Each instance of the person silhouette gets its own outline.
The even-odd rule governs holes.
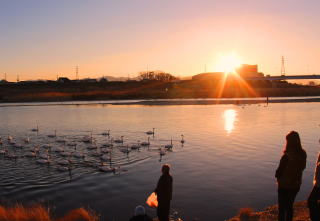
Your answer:
[[[311,221],[319,221],[320,219],[320,206],[318,200],[320,200],[320,153],[319,151],[317,162],[316,160],[316,164],[314,178],[313,184],[314,184],[313,188],[308,198],[308,205],[310,217]]]
[[[151,218],[146,214],[145,209],[143,206],[140,205],[136,207],[134,212],[134,216],[130,218],[130,220],[128,221],[152,221],[152,218]]]
[[[278,215],[278,221],[292,221],[293,217],[293,204],[296,196],[300,189],[302,181],[302,173],[306,166],[306,161],[307,155],[304,149],[302,148],[299,134],[295,131],[291,131],[286,137],[286,145],[278,167],[276,171],[275,176],[277,180],[278,188],[278,204],[279,208]]]
[[[158,202],[157,213],[157,214],[159,221],[169,221],[170,201],[171,203],[172,197],[172,186],[173,180],[171,175],[170,174],[170,167],[167,163],[162,166],[162,174],[158,181],[156,189],[153,191],[156,193]]]

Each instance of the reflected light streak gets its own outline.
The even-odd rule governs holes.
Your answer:
[[[227,132],[229,135],[234,129],[234,125],[236,120],[237,114],[237,112],[233,109],[227,109],[229,110],[225,110],[224,113],[225,124],[224,128]]]

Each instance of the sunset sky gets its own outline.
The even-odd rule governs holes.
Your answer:
[[[206,64],[207,71],[221,71],[219,61],[224,57],[235,53],[243,63],[259,64],[259,70],[266,74],[275,75],[280,74],[281,56],[285,56],[287,74],[320,74],[320,0],[314,0],[159,0],[19,0],[0,0],[0,80],[6,72],[8,80],[15,80],[19,73],[20,80],[35,79],[55,79],[57,75],[75,78],[75,66],[79,65],[80,77],[99,77],[103,75],[124,76],[135,77],[140,70],[162,70],[178,76],[188,76],[203,72]]]

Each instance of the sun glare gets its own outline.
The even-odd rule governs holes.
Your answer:
[[[234,53],[231,54],[227,55],[225,55],[221,56],[219,60],[218,59],[217,68],[220,72],[221,71],[225,72],[227,74],[231,73],[235,73],[237,68],[242,64],[242,62],[240,58]]]
[[[237,114],[237,112],[233,109],[227,109],[229,110],[225,110],[223,115],[224,117],[225,123],[225,127],[224,127],[228,134],[230,134],[234,129],[234,125],[236,120]]]

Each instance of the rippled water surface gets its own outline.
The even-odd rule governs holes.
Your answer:
[[[171,163],[174,182],[174,190],[172,207],[185,221],[197,217],[205,221],[211,217],[220,220],[233,216],[240,207],[249,206],[259,210],[276,202],[276,188],[274,175],[285,141],[285,136],[288,131],[295,130],[299,132],[308,155],[308,162],[303,178],[303,184],[297,200],[305,199],[311,188],[315,157],[319,149],[320,121],[319,103],[280,103],[267,106],[261,105],[236,106],[232,105],[202,105],[156,106],[122,105],[91,105],[0,107],[0,133],[3,143],[1,150],[7,149],[10,156],[17,155],[17,160],[0,155],[0,197],[6,201],[17,201],[26,203],[43,202],[52,207],[57,214],[63,214],[70,209],[83,206],[92,208],[107,220],[127,220],[132,215],[135,205],[144,204],[147,197],[153,190],[160,175],[160,168],[163,163]],[[41,154],[50,154],[50,165],[37,164],[38,158],[25,157],[35,146],[39,148]],[[113,172],[101,172],[97,167],[101,162],[100,157],[93,155],[108,150],[105,156],[112,159],[102,161],[108,166],[116,170]],[[149,136],[144,133],[155,128],[155,136],[150,135],[150,146],[134,150],[129,147],[140,142],[147,142]],[[59,171],[59,160],[69,159],[72,163],[69,171]],[[169,143],[172,138],[174,147],[161,158],[158,150]],[[101,146],[123,136],[124,144],[114,144],[113,148]],[[81,142],[84,136],[91,136],[92,132],[93,144]],[[58,147],[73,155],[69,157],[56,152]],[[21,144],[21,148],[7,142],[8,135],[12,136],[12,143]],[[73,157],[74,153],[84,153],[85,159]],[[57,138],[51,138],[47,136],[57,130]],[[110,136],[100,135],[110,129]],[[184,134],[185,144],[181,144],[181,134]],[[24,141],[27,137],[31,138],[29,145]],[[154,209],[148,209],[148,213],[155,214]],[[39,132],[30,131],[38,126]],[[131,152],[125,154],[128,145]],[[89,149],[96,145],[98,149]]]

